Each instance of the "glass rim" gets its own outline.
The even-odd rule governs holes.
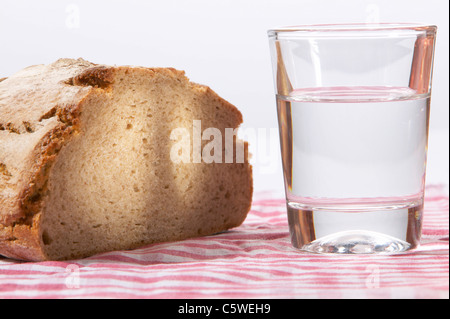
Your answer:
[[[272,28],[267,31],[269,36],[277,36],[278,34],[282,34],[286,36],[293,35],[293,36],[301,34],[320,33],[327,34],[335,32],[336,33],[343,33],[345,34],[367,32],[395,32],[393,31],[404,32],[429,33],[436,33],[437,27],[436,25],[423,24],[419,23],[349,23],[347,24],[324,24],[302,25],[288,26],[284,27]]]

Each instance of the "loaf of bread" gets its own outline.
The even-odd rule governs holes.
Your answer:
[[[193,133],[188,138],[190,161],[173,161],[173,146],[180,142],[173,133],[176,128],[192,133],[194,123],[201,123],[202,130],[216,127],[224,136],[227,127],[234,130],[242,123],[242,115],[235,107],[221,98],[208,87],[190,82],[181,71],[169,68],[117,67],[98,65],[83,60],[61,59],[52,64],[29,67],[8,78],[0,79],[0,255],[28,261],[61,260],[81,258],[108,251],[133,249],[148,244],[214,234],[241,225],[250,209],[252,196],[252,170],[247,158],[247,144],[233,137],[233,147],[244,145],[245,161],[224,161],[193,161],[195,140]],[[230,152],[223,142],[223,157]],[[203,138],[202,147],[209,141]]]

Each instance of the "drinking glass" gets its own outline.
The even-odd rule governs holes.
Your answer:
[[[288,218],[292,244],[302,250],[319,253],[356,254],[389,254],[401,252],[417,247],[420,239],[423,214],[432,71],[436,30],[435,26],[408,24],[349,24],[284,27],[268,31],[274,76]]]

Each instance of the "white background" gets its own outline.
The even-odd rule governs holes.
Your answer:
[[[101,64],[134,65],[162,67],[169,66],[184,70],[192,81],[208,85],[220,95],[238,107],[244,115],[244,128],[259,128],[258,137],[266,136],[267,144],[253,145],[255,173],[255,190],[283,191],[283,186],[278,144],[277,123],[272,75],[266,30],[272,27],[303,24],[374,22],[415,22],[438,25],[438,32],[433,89],[429,152],[428,183],[443,183],[448,185],[449,131],[449,64],[449,1],[445,0],[230,0],[163,0],[159,1],[115,0],[69,0],[0,0],[0,78],[10,75],[24,67],[35,64],[50,63],[61,57],[83,58]]]

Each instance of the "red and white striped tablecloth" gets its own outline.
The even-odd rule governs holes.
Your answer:
[[[5,298],[170,298],[174,299],[213,298],[377,298],[449,298],[449,198],[441,186],[428,186],[427,191],[421,248],[408,253],[392,256],[328,256],[303,253],[293,248],[290,243],[284,199],[273,198],[265,194],[257,194],[247,220],[238,228],[217,235],[171,243],[155,244],[137,250],[107,253],[84,259],[65,262],[41,262],[35,263],[19,262],[0,257],[0,299]]]

